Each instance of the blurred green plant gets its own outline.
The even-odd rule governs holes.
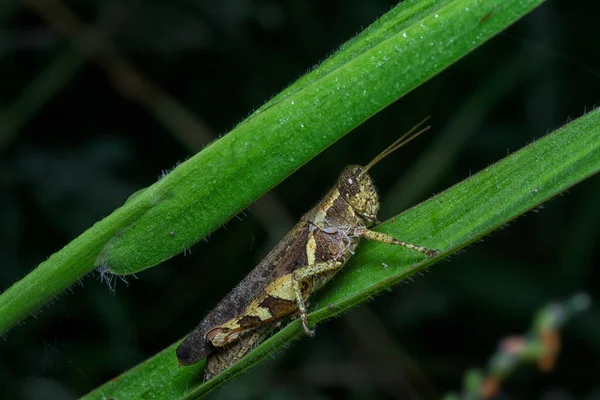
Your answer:
[[[470,0],[404,1],[382,17],[319,66],[261,107],[228,134],[176,168],[152,186],[133,195],[126,204],[89,229],[0,295],[0,334],[6,332],[27,316],[97,267],[114,274],[130,274],[150,267],[181,252],[219,227],[313,157],[380,110],[445,68],[543,2],[539,0],[478,1]]]
[[[424,260],[410,251],[379,243],[367,242],[362,244],[343,270],[321,295],[314,299],[315,306],[308,319],[313,325],[336,315],[370,298],[431,265],[436,261],[466,246],[600,170],[600,109],[597,109],[544,137],[442,193],[378,226],[377,230],[432,248],[441,249],[437,258]],[[136,398],[140,396],[152,396],[158,398],[197,398],[202,397],[239,374],[285,347],[290,342],[304,335],[299,321],[294,321],[258,347],[230,369],[205,383],[201,383],[203,362],[184,368],[179,367],[175,352],[177,342],[145,362],[87,395],[87,399],[122,398]],[[555,320],[539,319],[540,330],[552,325]]]
[[[578,294],[563,303],[552,303],[545,306],[535,315],[531,331],[525,335],[508,337],[501,341],[496,352],[490,359],[485,373],[478,369],[468,370],[464,377],[463,391],[460,395],[453,393],[446,395],[444,400],[486,400],[491,399],[498,395],[502,382],[512,375],[520,364],[536,363],[541,372],[549,372],[554,366],[560,347],[560,329],[573,315],[585,310],[589,307],[590,299],[586,294]]]

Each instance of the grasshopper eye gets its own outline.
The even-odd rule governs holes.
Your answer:
[[[363,172],[362,168],[358,166],[348,166],[343,172],[340,181],[340,186],[345,189],[345,192],[351,195],[358,192],[360,189]]]

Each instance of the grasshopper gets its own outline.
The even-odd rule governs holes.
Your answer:
[[[314,208],[304,215],[296,225],[260,263],[211,311],[177,348],[176,352],[180,365],[191,365],[209,356],[205,376],[209,378],[219,373],[240,359],[256,345],[266,338],[282,318],[299,315],[304,332],[311,337],[315,334],[308,324],[307,311],[307,302],[311,295],[331,279],[344,265],[353,254],[361,238],[405,247],[432,257],[438,252],[420,246],[400,241],[392,236],[368,229],[376,223],[380,204],[374,184],[368,173],[371,167],[430,128],[425,128],[413,134],[426,119],[402,136],[365,166],[349,165],[343,171],[336,184]]]

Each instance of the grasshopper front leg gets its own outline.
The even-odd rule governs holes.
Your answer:
[[[308,326],[307,311],[304,297],[308,297],[312,292],[317,289],[330,278],[328,271],[334,274],[344,265],[339,261],[332,260],[326,262],[318,263],[299,268],[292,273],[292,282],[298,308],[300,315],[303,328],[305,332],[308,336],[314,336],[314,330],[311,330]]]
[[[355,230],[354,235],[358,236],[365,239],[378,241],[384,243],[397,245],[417,251],[430,257],[437,255],[437,250],[428,249],[420,246],[409,243],[404,242],[397,239],[390,235],[384,233],[368,230],[370,229],[363,228]]]

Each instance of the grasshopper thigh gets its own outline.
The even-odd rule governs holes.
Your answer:
[[[343,265],[342,261],[332,260],[299,267],[293,272],[280,277],[266,287],[262,294],[253,300],[242,314],[210,329],[205,337],[214,347],[222,347],[234,341],[248,330],[287,316],[294,312],[299,310],[305,329],[308,334],[305,300],[309,298],[313,291],[319,288],[333,276]]]
[[[311,265],[305,266],[294,271],[292,279],[297,305],[300,315],[303,328],[306,334],[310,336],[314,336],[314,331],[308,327],[307,310],[305,301],[311,294],[325,283],[343,266],[342,262],[335,260],[331,260]]]

